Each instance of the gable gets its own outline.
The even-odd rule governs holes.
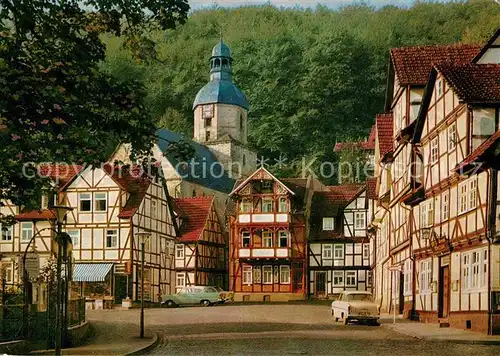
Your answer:
[[[279,180],[273,175],[268,171],[265,168],[261,167],[248,177],[248,178],[238,185],[235,188],[229,195],[231,196],[237,193],[242,194],[242,191],[247,192],[249,191],[249,182],[257,180],[271,180],[275,181],[279,185],[278,189],[284,194],[289,193],[295,196],[295,194],[289,187]],[[250,191],[251,193],[251,188]]]
[[[478,64],[500,64],[500,27],[481,50],[479,54],[474,58],[473,63]]]

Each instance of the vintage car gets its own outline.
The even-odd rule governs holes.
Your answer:
[[[215,304],[219,304],[224,302],[224,299],[222,295],[215,287],[205,286],[190,286],[186,287],[182,287],[176,294],[162,295],[162,306],[167,307],[174,307],[182,305],[196,305],[209,306]]]
[[[333,301],[331,307],[331,314],[335,317],[335,321],[342,320],[345,325],[350,321],[366,322],[374,325],[378,325],[379,315],[379,309],[376,303],[374,303],[372,295],[370,292],[356,291],[344,291],[337,300]]]

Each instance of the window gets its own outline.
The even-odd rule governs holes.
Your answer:
[[[91,193],[80,193],[79,195],[79,199],[80,205],[79,203],[80,211],[84,212],[88,212],[92,211],[92,204],[91,197]]]
[[[449,194],[448,192],[444,192],[442,196],[442,221],[448,220],[449,218]]]
[[[107,230],[106,235],[106,247],[109,248],[116,248],[117,246],[118,235],[118,231],[116,230]]]
[[[368,259],[369,257],[369,244],[364,244],[363,247],[363,257],[364,259]]]
[[[280,283],[283,284],[289,284],[290,282],[290,266],[286,266],[280,266]]]
[[[262,233],[262,237],[263,243],[262,241],[263,247],[265,247],[269,248],[273,247],[273,236],[272,232],[268,231],[263,231]]]
[[[240,212],[245,213],[249,213],[251,212],[252,204],[250,200],[248,199],[243,199],[240,204]]]
[[[176,286],[179,287],[185,287],[185,273],[183,272],[181,272],[176,274]]]
[[[459,213],[463,213],[463,212],[467,211],[467,184],[462,184],[460,187],[460,198]]]
[[[8,263],[9,264],[3,264],[2,267],[3,273],[5,280],[6,283],[12,283],[13,281],[13,271],[12,264]]]
[[[243,270],[242,277],[243,284],[247,284],[248,285],[252,284],[252,266],[243,266]]]
[[[273,273],[272,266],[263,266],[262,271],[262,276],[263,284],[272,284],[273,282]]]
[[[365,213],[363,212],[356,212],[355,215],[355,228],[358,229],[362,229],[366,228],[365,221]]]
[[[433,225],[434,221],[434,198],[429,199],[429,200],[422,202],[421,207],[421,227],[423,228],[430,227]]]
[[[433,139],[432,140],[430,145],[431,153],[430,159],[431,163],[435,163],[438,161],[439,155],[438,141],[438,137],[437,137]]]
[[[285,248],[289,246],[289,235],[288,231],[284,231],[282,230],[280,231],[279,232],[279,247],[281,248]]]
[[[487,286],[488,266],[488,251],[484,249],[483,253],[482,268],[480,282],[480,287]]]
[[[205,140],[208,141],[210,140],[210,131],[207,130],[205,133]]]
[[[480,253],[478,252],[473,252],[472,255],[472,267],[471,284],[471,288],[476,288],[479,286],[480,278]]]
[[[451,151],[455,149],[457,144],[457,138],[456,125],[455,123],[450,126],[449,126],[447,131],[448,137],[448,150]]]
[[[242,246],[245,247],[250,247],[251,239],[251,237],[250,232],[246,231],[244,231],[241,236],[242,238]]]
[[[273,200],[270,198],[264,198],[262,201],[262,212],[265,213],[269,213],[273,212]]]
[[[10,241],[12,240],[13,232],[13,227],[11,226],[3,226],[1,223],[0,225],[1,233],[2,235],[1,240],[4,241]]]
[[[346,271],[346,286],[356,286],[356,272],[354,271]]]
[[[184,254],[185,250],[184,249],[184,245],[180,244],[177,244],[175,249],[176,251],[176,258],[178,259],[182,259],[184,258]]]
[[[332,245],[330,244],[323,244],[322,247],[322,255],[323,259],[332,259]]]
[[[469,289],[470,287],[470,281],[469,283],[470,275],[470,271],[471,267],[470,262],[470,254],[464,254],[463,256],[462,269],[462,279],[461,283],[462,289]]]
[[[264,192],[265,191],[272,192],[273,188],[273,181],[271,180],[266,180],[262,182],[262,187]]]
[[[477,199],[477,180],[473,178],[469,183],[469,209],[473,209],[476,207]]]
[[[406,297],[407,296],[411,295],[412,291],[411,289],[412,287],[412,264],[410,259],[406,259],[408,260],[405,260],[403,274],[404,282],[403,293]]]
[[[343,286],[344,284],[344,272],[342,271],[333,271],[333,285],[336,286]]]
[[[488,273],[488,250],[481,250],[463,254],[462,259],[462,279],[461,283],[462,289],[467,290],[474,289],[483,288],[487,286]]]
[[[431,292],[432,276],[432,259],[420,262],[420,293],[424,294],[427,293]]]
[[[373,284],[373,275],[372,271],[367,271],[367,287],[371,287]]]
[[[281,213],[288,212],[288,204],[287,199],[282,197],[282,198],[279,199],[279,204],[278,211]]]
[[[22,222],[21,225],[21,240],[24,241],[30,241],[33,236],[33,223],[31,222]]]
[[[436,81],[436,93],[437,97],[440,97],[442,95],[443,91],[442,80],[440,79]]]
[[[202,118],[205,119],[209,119],[213,118],[214,114],[214,106],[212,105],[204,105],[202,109]]]
[[[240,113],[240,121],[239,119],[240,126],[240,130],[243,130],[244,124],[244,117],[242,113]]]
[[[71,237],[72,245],[75,247],[79,247],[80,245],[80,230],[68,230],[67,232],[70,237]]]
[[[254,283],[261,283],[261,270],[260,266],[255,266],[253,270],[253,279]]]
[[[106,211],[107,209],[107,194],[105,193],[94,193],[94,210],[99,212]]]
[[[156,219],[157,217],[157,207],[156,202],[157,201],[153,200],[151,202],[151,217],[152,219]]]
[[[204,125],[207,129],[208,128],[212,126],[212,118],[205,118],[204,121]]]
[[[324,217],[323,220],[323,230],[326,231],[330,231],[334,230],[334,218],[332,217]]]
[[[342,244],[338,244],[334,245],[334,258],[337,259],[343,259],[344,257],[344,245]]]

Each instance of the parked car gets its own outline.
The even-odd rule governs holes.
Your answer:
[[[219,292],[222,299],[222,303],[231,302],[235,301],[234,300],[234,293],[229,291],[226,291],[220,287],[215,287],[218,291]]]
[[[373,300],[372,294],[370,292],[356,291],[344,291],[337,300],[333,301],[331,307],[331,312],[335,319],[335,321],[342,320],[346,324],[350,321],[366,322],[374,325],[378,325],[379,316],[380,316],[378,305]]]
[[[174,307],[182,305],[194,305],[199,304],[204,306],[208,306],[221,303],[223,299],[220,292],[214,287],[206,286],[189,286],[181,288],[176,294],[171,294],[162,296],[162,306],[169,307]]]

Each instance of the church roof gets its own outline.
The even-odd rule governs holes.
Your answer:
[[[215,79],[206,84],[198,93],[193,104],[193,109],[195,109],[198,105],[219,103],[239,106],[247,110],[249,109],[249,104],[244,94],[231,80],[225,79]]]
[[[231,51],[230,49],[221,39],[214,47],[212,51],[212,57],[231,57]]]
[[[166,129],[160,129],[155,133],[158,138],[157,143],[158,147],[162,151],[164,156],[174,168],[180,177],[185,180],[205,187],[211,189],[227,193],[231,192],[234,186],[235,181],[227,175],[222,165],[211,151],[207,147],[189,139],[184,138],[181,134],[176,133]],[[182,162],[176,154],[169,149],[171,143],[175,143],[183,141],[190,145],[194,151],[194,155],[189,162]]]

